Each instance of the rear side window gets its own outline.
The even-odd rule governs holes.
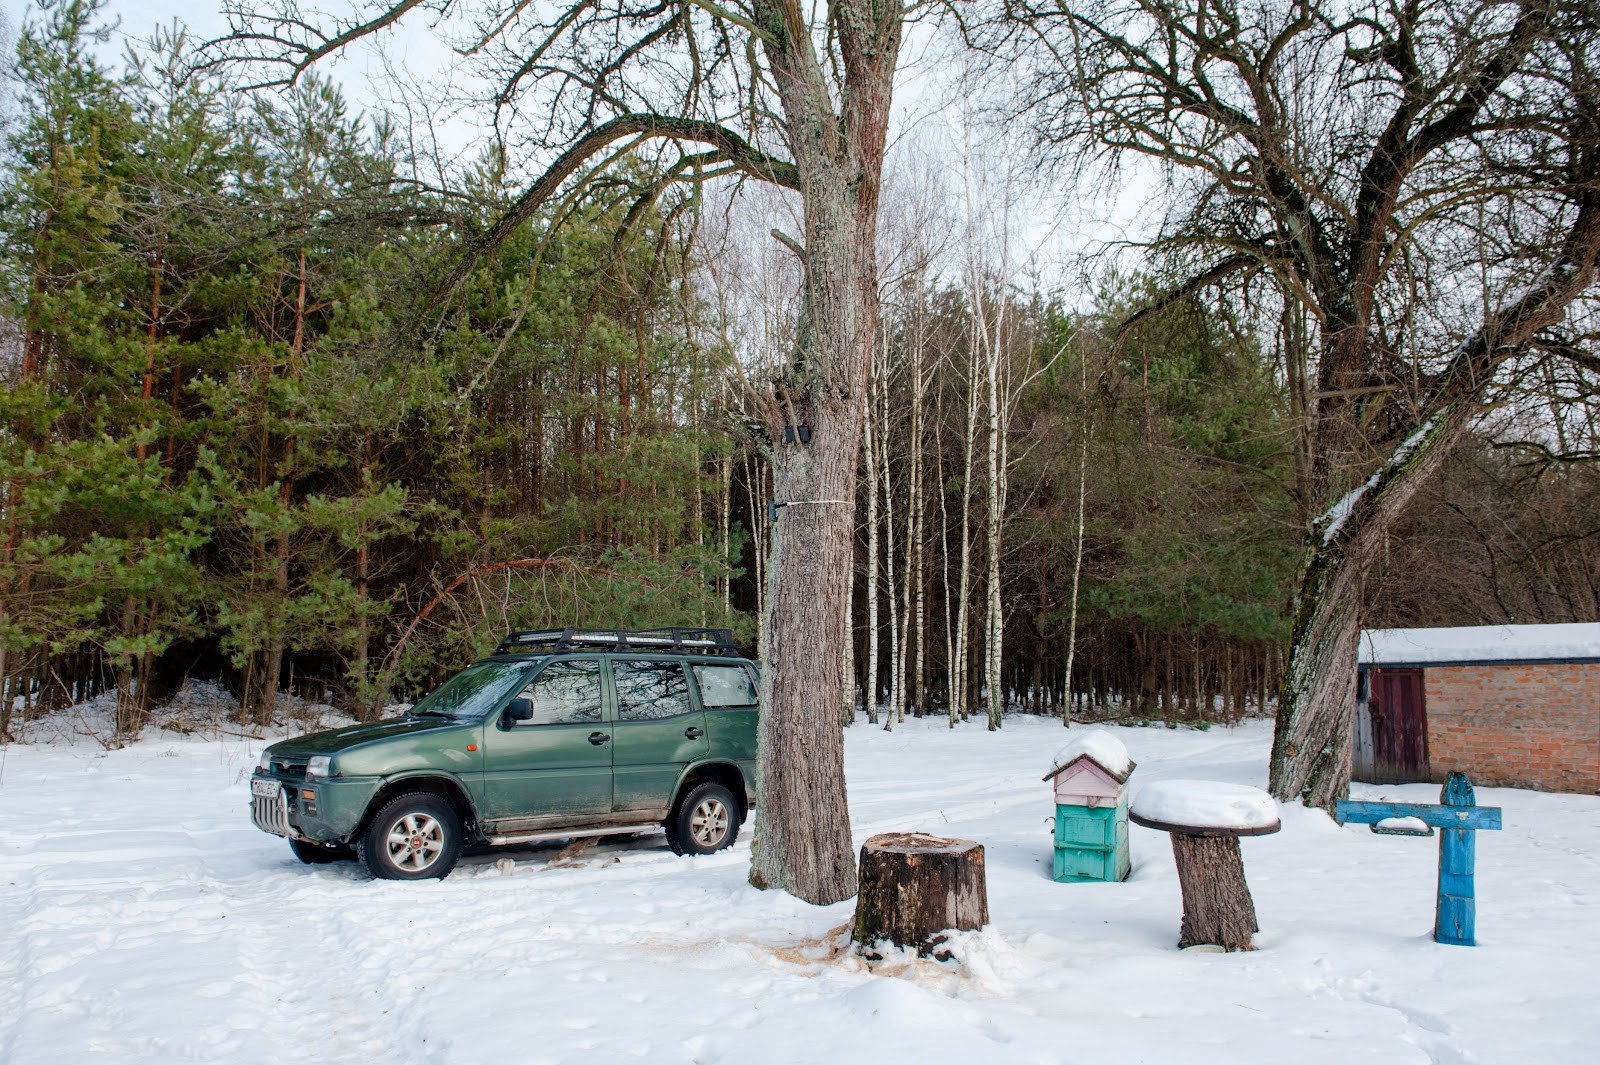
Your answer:
[[[618,716],[621,721],[656,720],[690,713],[691,709],[686,676],[681,662],[646,660],[614,660],[612,664],[616,688]]]
[[[749,674],[743,667],[734,665],[695,665],[694,670],[701,697],[702,705],[708,709],[755,707],[759,700]]]

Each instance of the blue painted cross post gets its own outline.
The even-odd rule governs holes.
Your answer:
[[[1475,831],[1502,829],[1500,808],[1476,806],[1472,785],[1464,774],[1452,771],[1441,791],[1441,805],[1382,802],[1341,801],[1336,804],[1335,819],[1341,823],[1376,824],[1391,818],[1415,818],[1440,829],[1440,855],[1434,941],[1445,944],[1475,945],[1475,896],[1474,891]]]

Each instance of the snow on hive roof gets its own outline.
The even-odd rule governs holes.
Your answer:
[[[1120,783],[1126,780],[1134,765],[1123,743],[1105,729],[1091,729],[1079,733],[1056,753],[1049,771],[1043,779],[1049,779],[1081,757],[1087,756]]]
[[[1147,783],[1140,787],[1130,806],[1131,812],[1143,819],[1164,824],[1243,831],[1271,828],[1279,823],[1278,806],[1268,793],[1253,787],[1216,781],[1179,779]]]
[[[1573,659],[1600,659],[1600,623],[1562,624],[1363,630],[1360,636],[1359,660],[1362,665],[1374,665],[1568,660]]]

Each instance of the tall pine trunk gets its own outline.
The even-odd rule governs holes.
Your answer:
[[[296,458],[296,437],[291,423],[284,443],[279,478],[279,528],[274,542],[272,580],[274,614],[269,630],[260,682],[256,689],[255,721],[268,724],[277,706],[286,641],[284,618],[290,586],[291,536],[288,516],[293,504]],[[298,379],[306,337],[308,288],[309,282],[306,250],[301,247],[296,256],[296,288],[293,325],[287,365],[287,376]]]

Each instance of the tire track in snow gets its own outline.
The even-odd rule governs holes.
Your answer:
[[[381,1060],[405,1057],[400,1047],[385,1039],[369,1017],[369,1006],[360,995],[352,995],[349,979],[327,979],[329,969],[345,969],[346,955],[332,919],[321,904],[283,905],[324,894],[319,891],[299,891],[284,899],[265,892],[263,909],[276,909],[276,919],[249,924],[241,938],[237,982],[247,989],[249,1005],[263,1027],[282,1026],[300,1033],[336,1060]],[[301,976],[309,970],[319,974],[314,981]]]
[[[30,938],[22,931],[29,905],[14,903],[12,899],[31,900],[37,898],[33,889],[35,876],[31,874],[18,874],[6,867],[0,874],[6,882],[3,893],[6,903],[0,906],[0,926],[12,932],[0,940],[0,992],[0,1062],[16,1061],[14,1052],[19,1028],[28,1015],[25,1004],[27,983],[25,977],[31,962]],[[9,850],[9,837],[5,843]]]

